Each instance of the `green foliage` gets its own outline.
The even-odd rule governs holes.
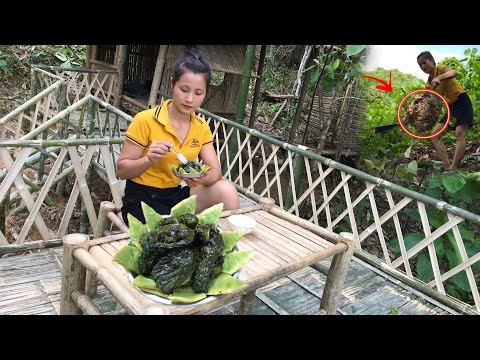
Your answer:
[[[399,128],[380,134],[375,133],[375,127],[383,125],[397,123],[397,109],[402,99],[407,93],[416,89],[424,87],[424,82],[412,75],[408,74],[404,74],[394,68],[392,71],[392,92],[379,91],[376,87],[376,84],[370,79],[360,78],[359,85],[358,96],[367,100],[368,104],[365,111],[364,118],[364,126],[361,133],[361,144],[360,150],[364,158],[373,158],[382,157],[386,155],[395,155],[402,152],[404,153],[411,144],[412,139]],[[382,68],[378,68],[374,71],[366,72],[363,74],[381,79],[388,80],[391,72]]]
[[[359,77],[364,70],[363,63],[366,55],[362,55],[362,51],[366,48],[366,45],[341,45],[331,51],[321,51],[316,59],[315,58],[313,67],[315,68],[310,81],[312,85],[316,84],[323,68],[322,81],[322,90],[325,92],[329,92],[337,90],[354,79]],[[305,69],[306,72],[312,67]],[[311,90],[313,91],[313,85]]]
[[[20,66],[20,62],[16,56],[12,52],[9,46],[4,45],[0,45],[0,81],[6,79],[10,75],[15,73],[19,71]]]
[[[33,52],[31,56],[31,62],[33,63],[56,66],[69,67],[83,66],[86,58],[86,45],[48,45],[46,46],[38,46]]]
[[[394,307],[393,306],[390,310],[390,315],[398,315],[398,308]]]

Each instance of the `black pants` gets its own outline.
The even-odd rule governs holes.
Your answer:
[[[126,224],[128,225],[128,221],[127,214],[129,213],[143,223],[145,223],[145,220],[141,206],[142,201],[154,209],[158,213],[162,215],[169,215],[172,207],[190,196],[190,188],[187,186],[183,187],[179,186],[174,188],[157,188],[139,184],[127,179],[126,183],[125,194],[123,199],[122,216]]]
[[[453,103],[449,105],[451,114],[451,118],[455,118],[456,122],[453,123],[451,127],[452,129],[459,125],[468,124],[471,128],[473,125],[473,107],[470,98],[466,92],[459,95],[458,99]],[[440,123],[445,123],[447,114],[445,113]]]

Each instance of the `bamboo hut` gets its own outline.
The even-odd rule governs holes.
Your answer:
[[[126,50],[123,56],[121,51],[122,45],[88,45],[87,50],[86,67],[92,69],[113,69],[119,71],[119,81],[117,97],[121,97],[119,104],[123,109],[133,115],[140,111],[156,105],[162,96],[171,96],[170,83],[174,62],[185,48],[196,46],[212,68],[212,79],[202,108],[227,118],[234,118],[241,86],[247,45],[125,45]]]

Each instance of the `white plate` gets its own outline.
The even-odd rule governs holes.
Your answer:
[[[202,177],[206,174],[204,173],[186,173],[174,172],[174,176],[175,175],[180,178],[197,178]]]
[[[151,299],[158,302],[169,305],[172,304],[171,300],[159,296],[142,290],[132,285],[135,289]],[[182,306],[196,306],[211,302],[217,298],[217,295],[207,295],[207,297],[199,301],[191,303],[174,303],[175,305]],[[134,278],[130,271],[125,269],[129,279],[131,283],[134,279]],[[237,279],[238,279],[241,269],[232,276]],[[238,247],[235,245],[232,251],[238,251]],[[171,215],[162,215],[163,218],[167,218]],[[218,230],[221,231],[220,226],[217,226]]]
[[[168,305],[172,304],[171,300],[159,296],[142,290],[134,286],[133,286],[136,290],[140,292],[144,295],[153,300],[164,304],[168,304]],[[174,305],[179,306],[196,306],[208,303],[214,300],[219,296],[217,295],[207,295],[207,297],[199,301],[191,303],[173,303]],[[128,279],[129,279],[131,283],[134,279],[133,275],[127,270],[128,275]],[[239,274],[241,270],[239,270],[232,276],[237,279],[239,278]]]

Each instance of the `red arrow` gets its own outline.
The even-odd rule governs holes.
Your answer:
[[[390,80],[388,84],[384,81],[380,79],[370,76],[361,76],[364,78],[369,78],[379,82],[383,84],[384,85],[379,85],[375,87],[378,89],[383,90],[387,92],[391,92],[392,90],[392,74],[390,71]]]

